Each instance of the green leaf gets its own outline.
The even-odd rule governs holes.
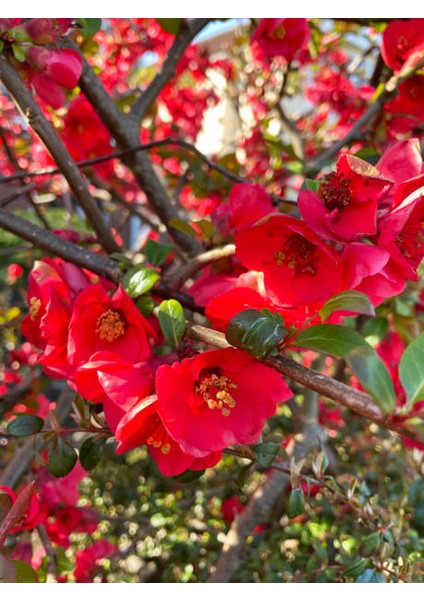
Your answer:
[[[301,488],[292,489],[289,499],[287,510],[287,514],[289,518],[293,518],[305,512],[304,498],[304,494]]]
[[[169,300],[166,300],[161,303],[158,310],[158,319],[164,336],[168,342],[177,347],[185,332],[186,324],[183,308],[179,302],[173,299]]]
[[[77,459],[77,454],[74,448],[67,442],[62,439],[64,438],[58,437],[49,452],[47,467],[50,472],[56,477],[63,477],[69,474],[75,466]]]
[[[373,316],[375,315],[375,310],[367,295],[360,292],[349,290],[336,295],[329,299],[320,310],[319,314],[322,321],[327,320],[334,312],[342,310],[345,311]]]
[[[35,571],[30,565],[23,561],[19,560],[14,560],[13,563],[15,567],[16,573],[16,583],[38,583],[38,578],[37,574]]]
[[[309,179],[305,179],[304,185],[305,185],[306,190],[310,191],[317,192],[320,184],[320,182],[315,180]]]
[[[199,228],[202,233],[203,238],[207,241],[210,241],[213,236],[215,233],[215,228],[212,222],[208,220],[204,219],[200,220],[194,221],[192,222]]]
[[[310,326],[298,334],[292,343],[294,347],[306,348],[332,355],[338,358],[344,357],[350,352],[359,346],[366,344],[365,340],[355,331],[350,328],[338,325],[328,324]]]
[[[79,18],[76,20],[81,24],[82,28],[82,34],[86,37],[92,38],[101,28],[102,22],[101,18]]]
[[[155,20],[159,23],[163,30],[174,35],[177,35],[180,29],[181,24],[182,20],[181,18],[158,18]]]
[[[129,270],[124,276],[122,280],[122,284],[125,290],[131,298],[135,298],[151,290],[160,278],[160,274],[156,270],[137,265]]]
[[[389,324],[387,317],[378,316],[378,317],[373,318],[366,321],[362,329],[362,334],[366,340],[370,345],[374,346],[381,342],[388,330]]]
[[[377,531],[367,536],[362,542],[360,552],[363,557],[369,557],[377,551],[380,546],[381,542],[381,533]]]
[[[173,245],[163,244],[159,243],[153,240],[149,239],[146,243],[144,253],[146,258],[146,262],[156,266],[160,266],[166,259],[170,255],[173,250]]]
[[[188,223],[187,222],[180,219],[170,219],[169,223],[173,228],[178,230],[192,237],[198,237],[198,232]]]
[[[265,308],[261,311],[253,309],[246,309],[233,317],[228,324],[226,331],[226,339],[230,344],[251,354],[261,360],[267,357],[276,347],[287,332],[282,317],[277,313],[273,313]]]
[[[372,565],[371,561],[369,559],[361,558],[359,561],[347,568],[344,572],[345,577],[356,577],[360,575],[368,568]]]
[[[100,444],[103,443],[103,439],[100,439],[92,436],[83,441],[79,451],[79,459],[82,466],[86,471],[89,471],[96,467],[100,460],[101,455],[99,449]]]
[[[21,46],[17,44],[12,44],[12,48],[13,54],[17,61],[22,63],[25,62],[26,58],[26,54],[25,49]]]
[[[413,404],[420,400],[424,399],[424,333],[421,333],[415,340],[408,345],[401,358],[399,365],[399,377],[407,396],[408,403]]]
[[[150,315],[155,307],[155,303],[153,299],[150,295],[144,295],[146,296],[142,296],[136,300],[136,305],[138,309],[144,317],[146,317]]]
[[[332,355],[338,358],[344,358],[362,385],[371,395],[376,403],[386,414],[392,411],[395,405],[395,393],[392,380],[385,366],[374,349],[356,331],[344,326],[328,324],[312,326],[298,334],[292,343],[294,347],[307,348]]]
[[[356,578],[355,583],[385,583],[385,579],[383,575],[379,573],[374,569],[370,569],[368,568],[360,575]]]
[[[255,453],[256,459],[260,466],[264,468],[269,468],[274,461],[280,450],[280,445],[276,443],[272,442],[263,442],[265,443],[258,444],[252,447]]]
[[[15,436],[23,436],[32,435],[40,432],[44,424],[44,420],[36,415],[31,415],[27,414],[18,416],[12,421],[8,424],[7,429],[8,433]]]
[[[392,380],[384,364],[372,347],[367,344],[357,348],[346,356],[346,361],[362,385],[371,395],[380,408],[387,414],[391,412],[395,406],[395,393]]]

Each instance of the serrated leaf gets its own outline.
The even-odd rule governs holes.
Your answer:
[[[179,302],[173,299],[169,300],[166,300],[161,303],[158,310],[158,318],[161,329],[164,336],[167,341],[176,347],[177,347],[185,332],[186,324],[183,308]]]
[[[399,367],[399,377],[407,396],[407,403],[414,404],[420,400],[424,399],[424,333],[421,333],[415,340],[408,345],[400,360]]]
[[[123,287],[131,298],[135,298],[150,291],[160,279],[160,275],[156,270],[137,265],[131,269],[123,276],[122,283]]]
[[[23,436],[32,435],[40,432],[44,425],[44,421],[42,418],[35,415],[26,415],[28,414],[18,416],[12,421],[8,424],[7,429],[8,433],[15,436]]]
[[[47,467],[50,472],[56,477],[63,477],[67,475],[71,472],[75,465],[78,457],[75,449],[67,442],[63,440],[60,436],[53,445],[49,452]]]
[[[265,308],[261,311],[253,309],[246,309],[233,317],[228,324],[226,331],[226,339],[230,344],[251,354],[261,360],[267,357],[283,338],[287,331],[282,318],[278,313],[273,313]]]
[[[392,380],[384,364],[375,351],[356,331],[344,326],[328,324],[324,324],[310,327],[298,334],[293,342],[294,347],[306,348],[332,355],[338,358],[344,358],[362,385],[370,394],[376,403],[386,414],[392,411],[395,405],[395,393]]]
[[[13,563],[15,568],[16,576],[16,583],[38,583],[38,577],[36,571],[27,563],[23,561],[19,560],[14,560]]]
[[[170,219],[169,223],[173,228],[178,230],[192,237],[198,237],[198,232],[188,223],[187,222],[180,219]]]
[[[99,439],[93,436],[86,439],[82,444],[79,450],[79,460],[83,468],[87,471],[89,471],[96,467],[100,460]]]
[[[304,513],[305,509],[304,498],[304,491],[300,488],[296,488],[291,491],[288,503],[287,510],[287,514],[289,518],[294,518],[299,515]]]
[[[329,299],[324,305],[319,312],[320,317],[322,321],[326,320],[335,312],[340,310],[345,311],[372,316],[375,316],[375,310],[367,295],[353,290],[349,290],[338,294]]]
[[[156,266],[160,266],[166,259],[170,255],[173,250],[173,246],[168,244],[162,244],[150,239],[146,243],[144,252],[146,260],[149,263]]]
[[[265,443],[258,444],[253,447],[255,454],[256,460],[261,467],[265,468],[269,468],[273,463],[280,450],[280,445],[273,442],[263,442]]]
[[[174,35],[177,35],[180,29],[182,20],[181,18],[158,18],[155,20],[159,23],[163,30]]]

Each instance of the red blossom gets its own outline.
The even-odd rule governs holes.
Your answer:
[[[78,550],[75,554],[75,560],[76,566],[74,572],[74,576],[77,583],[91,583],[95,574],[96,568],[101,565],[102,560],[111,556],[120,550],[117,545],[112,543],[107,540],[101,539],[86,547],[84,550]]]
[[[395,70],[400,69],[412,53],[422,49],[424,45],[424,19],[415,18],[406,20],[397,19],[388,24],[384,32],[381,47],[381,52],[384,62],[391,68]]]
[[[257,43],[265,56],[270,57],[280,56],[284,57],[287,62],[290,62],[300,50],[305,49],[311,37],[311,33],[309,28],[307,19],[303,18],[267,18],[261,19],[252,37],[252,41]]]
[[[288,215],[274,214],[249,227],[245,228],[235,234],[236,254],[246,268],[263,272],[265,289],[271,300],[280,306],[295,306],[299,304],[327,299],[336,292],[341,282],[341,267],[339,257],[303,222]]]
[[[69,327],[68,349],[68,358],[71,364],[76,367],[89,360],[96,352],[107,351],[120,355],[122,359],[134,362],[139,362],[150,357],[151,353],[149,338],[154,336],[154,331],[147,321],[140,313],[131,299],[120,286],[110,298],[102,284],[93,284],[86,287],[76,298]]]
[[[281,375],[257,361],[251,356],[239,350],[230,348],[222,350],[212,350],[170,365],[162,365],[156,372],[156,388],[158,399],[158,411],[165,427],[173,439],[177,441],[184,451],[196,457],[204,457],[211,452],[220,451],[233,444],[248,444],[257,442],[261,434],[266,419],[274,414],[278,403],[288,400],[293,395]]]
[[[346,241],[357,239],[362,236],[375,234],[377,230],[377,211],[379,198],[391,187],[392,181],[381,175],[377,168],[366,162],[354,156],[343,154],[336,163],[337,171],[330,174],[319,180],[319,187],[317,193],[310,191],[301,191],[298,200],[299,209],[303,219],[313,230],[326,238]]]

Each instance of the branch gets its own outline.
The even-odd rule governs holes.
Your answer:
[[[182,22],[181,27],[171,47],[159,73],[157,73],[145,91],[143,91],[140,97],[136,99],[131,108],[129,117],[139,126],[147,112],[159,95],[164,86],[175,76],[175,70],[184,53],[195,37],[212,19],[204,18],[198,18],[191,21]]]
[[[33,244],[33,245],[49,252],[81,267],[86,268],[93,272],[114,282],[118,282],[122,274],[116,262],[106,257],[96,254],[49,231],[45,230],[14,214],[0,207],[0,227]]]
[[[37,134],[55,161],[68,182],[71,189],[97,234],[100,244],[109,252],[119,252],[120,248],[115,241],[110,230],[106,226],[101,212],[90,193],[85,180],[76,166],[69,153],[62,143],[53,126],[46,118],[14,67],[4,54],[0,54],[0,78],[14,99],[16,104],[27,122]]]
[[[353,412],[380,425],[412,440],[424,443],[422,432],[391,422],[386,414],[375,404],[370,395],[355,389],[330,377],[317,372],[298,363],[286,356],[281,355],[274,357],[269,357],[262,362],[266,365],[278,371],[283,375],[328,398],[344,406]],[[219,348],[231,347],[224,334],[198,325],[188,325],[187,332],[189,337]]]
[[[346,136],[316,158],[314,162],[305,169],[306,172],[316,173],[336,156],[341,149],[354,141],[363,139],[365,132],[362,131],[365,126],[371,127],[382,111],[385,104],[395,96],[399,86],[407,80],[415,75],[418,70],[424,67],[424,59],[421,59],[418,63],[402,71],[402,73],[393,75],[386,83],[384,88],[376,100],[369,107],[358,120]]]
[[[174,288],[179,289],[186,281],[200,270],[206,265],[224,258],[232,256],[235,254],[235,244],[229,244],[223,247],[211,249],[195,257],[182,266],[178,266],[173,272],[167,273],[163,279],[165,284],[170,288]]]
[[[202,247],[196,240],[171,226],[169,222],[173,219],[180,217],[178,210],[156,173],[149,158],[146,153],[141,151],[127,157],[123,161],[133,173],[140,187],[145,193],[150,205],[164,224],[173,240],[190,256],[194,256],[200,252]],[[107,92],[94,71],[82,55],[83,69],[79,84],[82,91],[119,145],[123,148],[129,148],[139,145],[139,130],[131,119],[122,113]],[[67,46],[79,51],[78,46],[68,40]]]

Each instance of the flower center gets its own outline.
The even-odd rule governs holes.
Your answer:
[[[323,178],[318,189],[318,195],[324,203],[327,209],[332,210],[336,208],[340,209],[349,205],[352,200],[352,193],[349,186],[351,182],[345,176],[337,173],[331,173]]]
[[[203,398],[210,409],[217,409],[221,412],[222,416],[229,416],[236,403],[231,394],[231,390],[237,389],[237,385],[233,383],[229,377],[220,374],[220,369],[212,370],[204,369],[201,373],[199,379],[195,385],[195,393]]]
[[[40,299],[35,297],[32,297],[29,302],[30,306],[29,311],[30,315],[30,319],[33,321],[36,319],[40,310],[42,303]]]
[[[155,449],[160,449],[163,454],[166,455],[170,453],[171,449],[171,445],[169,442],[169,437],[164,427],[160,418],[155,415],[151,420],[150,429],[150,434],[146,441],[146,444],[153,447]]]
[[[316,267],[314,261],[314,255],[317,247],[299,234],[295,234],[288,237],[286,241],[284,242],[282,250],[274,253],[274,259],[278,266],[286,265],[289,269],[293,269],[296,274],[306,274],[315,275],[316,271]]]
[[[100,339],[112,342],[124,334],[125,330],[125,324],[119,312],[109,309],[98,317],[96,324],[96,332]]]

